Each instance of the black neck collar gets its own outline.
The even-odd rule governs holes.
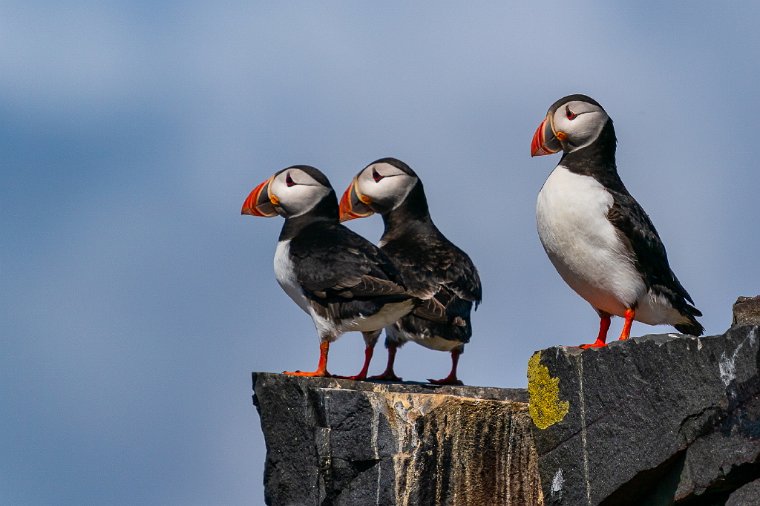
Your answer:
[[[401,235],[410,229],[419,230],[421,226],[424,227],[433,226],[422,182],[419,179],[415,185],[402,203],[394,209],[382,215],[385,227],[383,238],[386,239],[390,236],[394,236]]]
[[[285,222],[281,231],[279,239],[280,241],[292,239],[302,230],[313,223],[322,222],[337,224],[339,223],[339,208],[334,190],[331,190],[325,197],[318,202],[316,206],[306,213],[295,217],[286,218]]]
[[[612,120],[608,119],[599,136],[593,143],[576,151],[564,154],[559,163],[573,173],[590,176],[594,178],[607,188],[618,191],[626,191],[624,186],[617,172],[615,157],[617,142]]]

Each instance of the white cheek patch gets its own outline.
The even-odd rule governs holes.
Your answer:
[[[300,216],[312,210],[322,199],[328,192],[327,188],[320,186],[314,186],[298,185],[288,188],[293,199],[287,203],[289,207],[292,217]]]
[[[362,194],[368,197],[374,202],[388,208],[394,209],[404,201],[414,185],[415,179],[402,171],[388,164],[376,164],[378,165],[368,167],[364,170],[359,178],[359,189]],[[375,182],[374,171],[376,171],[382,178]]]
[[[408,176],[404,175],[405,176],[398,176],[387,178],[380,183],[387,182],[387,193],[389,196],[388,203],[392,205],[392,209],[394,209],[400,205],[406,198],[410,192],[414,184],[414,180]]]
[[[329,192],[329,189],[321,185],[317,185],[311,178],[303,184],[295,184],[292,186],[288,186],[285,180],[285,174],[282,177],[278,176],[270,185],[270,194],[275,195],[279,201],[280,206],[285,212],[288,217],[294,217],[302,215],[308,212],[315,207],[318,202]],[[295,181],[295,177],[291,178]]]
[[[368,167],[362,171],[357,179],[357,187],[360,193],[369,197],[374,200],[377,196],[376,193],[376,182],[374,181],[372,168]]]
[[[567,152],[572,152],[585,147],[592,143],[597,139],[608,119],[607,114],[602,110],[589,104],[578,102],[572,102],[568,105],[570,110],[577,114],[576,118],[571,120],[566,117],[566,106],[562,106],[555,112],[554,119],[555,131],[561,131],[567,133],[567,139],[564,143],[568,146]]]
[[[577,136],[581,144],[572,143],[573,145],[573,151],[587,146],[597,139],[604,125],[605,124],[594,120],[597,118],[591,117],[587,117],[587,115],[583,115],[575,119],[578,128],[579,126]]]

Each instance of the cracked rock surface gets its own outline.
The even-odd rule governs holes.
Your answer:
[[[698,338],[676,334],[648,335],[610,344],[607,348],[584,350],[560,347],[542,351],[532,360],[548,371],[548,377],[558,380],[558,393],[543,404],[564,403],[563,418],[544,429],[534,428],[534,434],[546,504],[588,505],[722,505],[742,489],[746,495],[758,488],[756,480],[760,475],[760,298],[742,298],[737,302],[733,325],[725,334]]]
[[[510,504],[529,505],[541,503],[537,465],[525,390],[363,382],[329,378],[301,378],[258,372],[254,377],[254,401],[260,414],[267,447],[265,471],[265,502],[271,505],[425,505]]]
[[[648,335],[596,349],[555,347],[539,352],[528,361],[528,390],[366,382],[327,378],[301,378],[265,373],[254,374],[254,396],[266,442],[265,501],[271,505],[612,505],[746,506],[760,504],[760,297],[742,297],[735,304],[733,324],[725,334],[698,338],[676,334]]]

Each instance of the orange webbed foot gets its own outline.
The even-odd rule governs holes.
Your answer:
[[[320,344],[320,356],[317,368],[315,371],[309,372],[304,372],[299,370],[295,371],[284,371],[283,374],[292,376],[307,377],[334,377],[326,370],[329,347],[329,341],[322,341]]]
[[[359,374],[351,376],[347,376],[335,375],[331,376],[338,379],[344,379],[356,381],[363,381],[367,379],[367,377],[366,373],[362,374],[363,373],[359,373]]]
[[[596,340],[594,343],[578,345],[581,349],[598,348],[605,347],[607,346],[606,342],[601,340]]]
[[[455,376],[449,376],[442,379],[437,380],[433,379],[427,379],[432,384],[439,385],[443,385],[462,386],[465,384]]]
[[[438,385],[455,385],[460,386],[465,384],[457,378],[457,369],[459,357],[463,351],[455,349],[451,351],[452,367],[450,372],[448,376],[442,379],[438,380],[428,379],[430,383]]]
[[[325,370],[317,370],[309,372],[300,371],[284,371],[283,374],[292,376],[305,377],[325,377],[327,378],[332,377],[336,377]]]
[[[368,345],[365,349],[365,359],[361,370],[358,374],[351,376],[333,376],[341,379],[347,379],[357,381],[363,381],[367,379],[367,375],[369,366],[373,355],[373,351],[374,345]]]
[[[388,381],[392,381],[399,382],[403,381],[402,378],[397,376],[393,370],[387,371],[386,371],[379,375],[371,376],[367,379],[373,380]]]

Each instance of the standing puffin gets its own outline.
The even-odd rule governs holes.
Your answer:
[[[682,333],[700,336],[705,329],[695,318],[702,315],[693,305],[693,301],[669,266],[665,248],[649,217],[625,187],[618,174],[615,161],[616,139],[612,121],[600,104],[588,96],[577,94],[565,97],[554,103],[534,134],[531,144],[531,156],[541,156],[563,151],[563,156],[542,187],[537,200],[537,228],[542,245],[560,275],[571,288],[592,305],[601,318],[597,341],[582,348],[605,346],[611,315],[625,317],[625,322],[619,340],[629,338],[633,319],[650,325],[669,324]]]
[[[283,216],[285,221],[279,237],[274,259],[275,276],[281,287],[313,320],[320,338],[320,357],[317,369],[312,372],[284,372],[290,375],[328,377],[327,364],[329,345],[346,331],[361,331],[366,339],[376,341],[382,328],[408,313],[418,301],[407,294],[400,274],[388,258],[373,244],[339,223],[339,213],[336,195],[326,176],[313,166],[297,165],[281,170],[257,186],[245,200],[241,213],[262,217]]]
[[[472,334],[470,311],[481,302],[482,292],[480,280],[476,269],[467,254],[453,244],[440,232],[431,219],[422,182],[413,170],[405,163],[394,158],[382,158],[370,164],[356,176],[342,197],[340,204],[341,221],[368,216],[376,212],[382,215],[385,229],[378,245],[401,272],[410,293],[424,301],[421,305],[386,329],[386,346],[389,351],[387,367],[384,373],[372,379],[401,380],[395,374],[393,368],[397,348],[410,340],[432,349],[451,352],[452,367],[449,375],[441,380],[429,380],[436,384],[462,384],[457,377],[458,358]]]

